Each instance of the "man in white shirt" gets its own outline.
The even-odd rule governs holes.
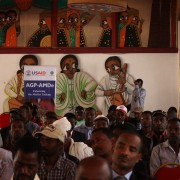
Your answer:
[[[130,117],[134,117],[134,111],[136,107],[141,107],[143,110],[144,106],[144,103],[146,95],[146,90],[142,87],[143,83],[143,80],[142,79],[137,79],[134,83],[135,85],[135,89],[133,90],[132,97],[130,113]]]
[[[152,176],[153,176],[159,167],[163,164],[170,163],[170,162],[175,163],[180,163],[180,120],[177,118],[173,118],[175,119],[171,119],[168,121],[167,130],[168,140],[154,147],[151,154],[150,163],[150,172]]]

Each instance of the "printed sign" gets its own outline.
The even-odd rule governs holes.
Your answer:
[[[55,99],[56,81],[56,67],[54,66],[24,66],[24,94],[26,99],[32,99],[30,98],[36,99],[40,98],[41,99]]]

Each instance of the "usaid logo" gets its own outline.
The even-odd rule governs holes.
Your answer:
[[[32,75],[43,76],[47,75],[46,74],[46,71],[32,71]]]
[[[30,76],[31,75],[31,71],[29,70],[27,70],[26,73],[27,76]]]

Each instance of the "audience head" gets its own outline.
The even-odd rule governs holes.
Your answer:
[[[71,113],[67,113],[63,116],[67,118],[67,119],[71,124],[71,132],[73,130],[76,124],[76,118],[75,114]]]
[[[176,118],[172,118],[174,119],[170,119],[168,122],[167,126],[167,130],[168,140],[170,144],[177,144],[179,147],[180,141],[180,119]]]
[[[19,109],[20,109],[22,113],[21,113],[25,121],[25,123],[27,123],[31,120],[32,116],[32,113],[30,107],[29,107],[25,105],[21,106],[20,107]]]
[[[167,126],[166,112],[165,112],[161,110],[157,110],[155,111],[154,111],[152,115],[153,119],[153,129],[156,133],[161,134],[159,133],[163,133]]]
[[[89,180],[110,180],[111,178],[111,172],[110,168],[108,164],[103,158],[96,156],[93,156],[86,158],[81,161],[77,167],[76,172],[75,180],[80,180],[84,179]]]
[[[118,172],[122,173],[119,175],[123,175],[133,170],[133,169],[137,162],[138,163],[141,158],[142,154],[141,155],[142,147],[142,141],[140,135],[135,131],[123,131],[120,135],[114,147],[114,149],[112,157],[112,169],[117,172]]]
[[[110,122],[109,122],[111,126],[116,120],[116,110],[117,106],[115,105],[111,105],[108,110],[108,112],[107,116]]]
[[[18,108],[14,108],[12,109],[11,109],[9,113],[10,117],[10,121],[12,121],[14,119],[21,118],[22,117],[21,113],[22,115],[22,111]]]
[[[109,124],[109,120],[106,116],[102,115],[98,115],[94,120],[94,127],[95,129],[100,128],[108,128]]]
[[[27,132],[25,125],[25,122],[23,118],[22,117],[20,118],[16,118],[11,121],[10,128],[10,132],[11,142],[14,144],[16,144]]]
[[[91,141],[92,145],[91,146],[93,150],[95,155],[97,156],[101,156],[102,157],[108,161],[112,162],[111,161],[111,159],[113,148],[113,135],[111,131],[112,130],[110,130],[106,128],[98,128],[100,129],[96,129],[92,132]]]
[[[167,112],[167,120],[174,119],[172,118],[177,118],[177,109],[174,107],[170,107]]]
[[[116,123],[124,123],[124,122],[127,117],[127,108],[123,105],[119,105],[121,106],[117,106],[116,111]]]
[[[115,141],[116,141],[121,133],[121,132],[126,131],[132,131],[130,130],[135,131],[136,131],[136,129],[135,125],[131,124],[133,123],[126,122],[123,124],[117,124],[112,130]]]
[[[14,180],[25,179],[29,179],[33,180],[36,174],[37,174],[38,168],[40,161],[42,153],[41,148],[41,146],[39,142],[36,138],[30,137],[23,137],[18,143],[16,147],[16,149],[13,166],[14,166],[14,173],[13,178]]]
[[[93,125],[96,114],[96,110],[92,107],[88,107],[90,108],[86,108],[85,111],[85,125],[88,127],[93,127],[94,123]]]
[[[152,112],[150,111],[144,111],[142,114],[141,118],[141,122],[142,130],[145,135],[151,132],[152,130],[152,124],[153,126],[152,122],[153,124],[152,116]]]
[[[80,121],[84,119],[85,111],[83,107],[81,106],[77,106],[75,110],[75,114],[77,122],[78,121]]]
[[[71,125],[69,121],[68,121],[66,117],[64,117],[54,122],[53,123],[41,128],[41,130],[34,133],[34,135],[40,138],[40,142],[42,147],[44,157],[48,156],[49,157],[63,155],[64,151],[64,144],[67,137],[67,130],[68,132],[71,128]]]
[[[58,119],[56,113],[52,111],[47,111],[49,112],[46,112],[45,116],[45,120],[44,124],[45,126],[49,124],[51,124]]]
[[[133,112],[134,112],[134,115],[136,119],[140,120],[141,119],[142,111],[143,113],[143,108],[141,107],[136,107]]]

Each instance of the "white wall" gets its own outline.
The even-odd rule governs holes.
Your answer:
[[[147,96],[145,102],[145,110],[152,110],[161,109],[166,111],[170,106],[174,106],[178,108],[178,81],[179,59],[179,53],[165,54],[162,53],[158,54],[154,54],[152,53],[148,54],[139,53],[137,54],[78,54],[77,56],[79,59],[79,66],[81,70],[87,72],[96,79],[97,83],[106,73],[104,66],[104,63],[107,57],[114,55],[121,57],[123,63],[128,63],[128,72],[136,78],[142,78],[144,81],[144,87],[147,91]],[[8,81],[14,76],[16,72],[19,68],[19,60],[24,54],[0,54],[0,91],[1,93],[0,100],[2,103],[0,103],[0,113],[2,113],[2,106],[3,102],[7,95],[4,92],[4,88]],[[57,71],[60,72],[59,65],[60,60],[65,54],[37,54],[41,62],[40,65],[55,65],[58,67]],[[97,106],[101,109],[102,98],[97,98]]]

